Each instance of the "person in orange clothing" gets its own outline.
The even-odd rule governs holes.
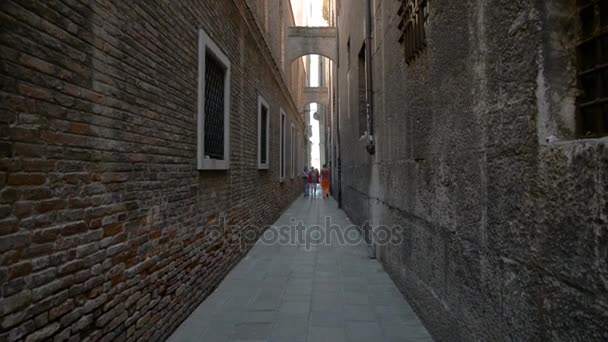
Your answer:
[[[326,164],[323,164],[323,166],[321,172],[321,185],[323,194],[323,198],[325,199],[329,198],[330,180],[330,170],[328,169]]]

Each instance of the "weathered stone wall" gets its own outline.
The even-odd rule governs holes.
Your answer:
[[[403,244],[377,248],[377,255],[436,339],[445,341],[470,340],[492,341],[561,340],[600,341],[608,339],[608,329],[605,323],[608,316],[608,139],[576,140],[572,135],[573,100],[572,36],[573,14],[570,2],[479,0],[458,1],[438,0],[430,2],[430,15],[426,30],[428,46],[412,65],[406,66],[398,36],[398,1],[374,1],[373,53],[376,155],[369,157],[358,137],[356,93],[356,57],[365,36],[361,29],[365,14],[365,1],[344,1],[339,9],[340,61],[340,108],[342,151],[342,187],[344,208],[354,222],[404,226]],[[347,44],[350,38],[350,91],[348,87]],[[549,133],[559,138],[559,143],[545,143]]]
[[[288,113],[288,120],[303,132],[302,121],[268,49],[265,45],[243,1],[18,1],[1,1],[0,7],[0,341],[27,340],[82,341],[162,340],[204,299],[248,248],[227,243],[237,241],[250,231],[257,235],[301,192],[300,178],[278,181],[279,129],[279,106]],[[204,28],[231,60],[231,169],[223,173],[196,170],[197,64],[198,27]],[[257,94],[262,94],[270,104],[272,138],[269,171],[257,171]],[[229,225],[220,241],[213,241],[204,234],[224,217]],[[262,228],[244,228],[251,224]]]
[[[304,55],[313,54],[318,54],[331,59],[336,60],[336,27],[290,27],[288,30],[288,60],[294,60]]]

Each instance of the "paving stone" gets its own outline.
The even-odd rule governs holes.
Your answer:
[[[380,341],[385,340],[380,326],[377,322],[357,321],[355,322],[346,322],[346,330],[347,340],[351,342]]]
[[[272,323],[266,323],[252,322],[250,323],[239,323],[235,325],[234,334],[231,339],[244,340],[265,340],[270,336],[272,328]]]
[[[347,321],[375,321],[377,318],[372,308],[368,305],[352,305],[346,304],[348,305],[344,305],[344,316]]]
[[[383,334],[385,335],[387,339],[397,341],[432,341],[431,337],[426,330],[421,324],[415,324],[398,323],[388,322],[390,323],[383,322],[381,325],[383,330]]]
[[[272,323],[276,321],[278,316],[278,311],[243,311],[239,316],[238,321],[244,323]]]
[[[310,328],[308,335],[308,342],[341,342],[346,341],[346,337],[345,332],[343,328],[338,328],[318,327],[314,326]]]
[[[283,301],[310,301],[312,300],[312,296],[311,294],[289,293],[284,293],[282,297]]]
[[[343,300],[344,304],[369,304],[369,298],[366,292],[344,292],[343,295]]]
[[[304,301],[286,301],[281,304],[280,311],[282,313],[301,314],[305,315],[309,313],[310,311],[310,302]]]
[[[316,327],[337,328],[344,329],[345,320],[344,318],[344,314],[340,312],[340,313],[324,311],[312,311],[310,317],[310,327]]]
[[[330,246],[319,245],[308,251],[297,245],[271,245],[256,243],[250,252],[230,273],[218,287],[171,336],[170,341],[265,341],[269,342],[364,341],[407,341],[411,337],[424,342],[430,338],[426,330],[377,261],[368,259],[365,245],[338,246],[335,240]],[[344,212],[338,210],[335,201],[307,200],[300,198],[288,211],[307,224],[319,224],[319,217],[331,216],[334,225],[348,225]],[[277,222],[290,223],[290,218],[284,215]]]

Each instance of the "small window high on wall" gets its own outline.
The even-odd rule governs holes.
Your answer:
[[[269,133],[270,129],[269,110],[269,106],[266,100],[260,95],[258,98],[258,169],[268,169],[269,165]]]
[[[198,66],[198,94],[197,127],[197,165],[199,170],[225,170],[229,168],[230,160],[230,142],[229,138],[230,114],[230,61],[215,42],[201,29],[199,33]]]
[[[408,65],[412,63],[420,53],[426,46],[426,25],[429,13],[429,0],[399,0],[400,4],[397,15],[401,18],[398,25],[401,34],[398,41],[403,45],[404,49],[405,60]]]
[[[290,138],[290,160],[291,174],[291,178],[293,179],[295,175],[295,127],[292,123],[291,125]]]
[[[280,110],[280,144],[279,169],[279,173],[280,181],[284,180],[286,171],[285,166],[285,152],[286,146],[285,142],[286,140],[285,136],[286,122],[286,115],[282,108]]]
[[[577,46],[577,66],[579,95],[577,99],[577,132],[580,137],[599,137],[608,135],[608,0],[577,0],[578,41]]]
[[[358,67],[357,72],[358,78],[357,80],[358,84],[357,88],[358,104],[358,133],[360,137],[365,136],[367,133],[368,111],[367,86],[366,67],[365,50],[365,45],[364,43],[358,55]]]

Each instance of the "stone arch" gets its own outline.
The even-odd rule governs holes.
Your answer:
[[[311,54],[321,55],[330,59],[337,65],[337,31],[335,27],[288,27],[288,41],[287,45],[288,51],[288,62],[290,63],[300,57]]]
[[[329,92],[327,87],[304,87],[303,94],[301,102],[301,110],[303,111],[306,107],[308,105],[313,103],[317,103],[322,105],[326,107],[329,106]]]

